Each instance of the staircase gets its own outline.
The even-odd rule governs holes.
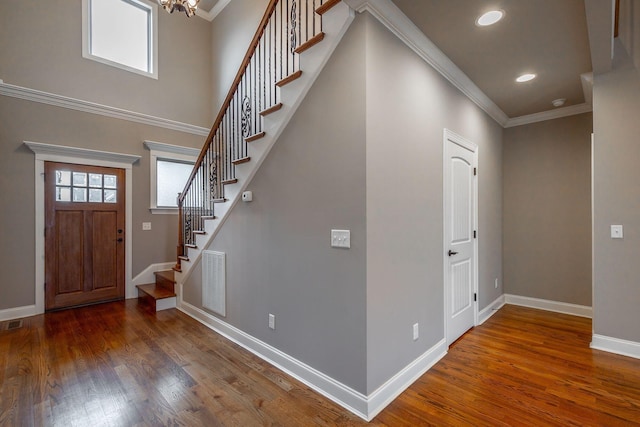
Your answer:
[[[155,277],[155,283],[145,284],[136,286],[138,290],[138,299],[139,303],[154,312],[176,307],[175,278],[173,269],[166,271],[158,271],[154,273]]]
[[[271,0],[258,28],[198,159],[183,191],[179,196],[179,243],[177,248],[176,279],[179,286],[184,282],[217,232],[218,228],[240,198],[251,179],[289,121],[354,18],[353,10],[339,0]]]

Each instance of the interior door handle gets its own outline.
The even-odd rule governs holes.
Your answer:
[[[458,252],[450,250],[448,252],[448,256],[450,257],[454,255],[458,254]]]
[[[117,242],[122,242],[123,240],[123,238],[119,238],[118,237]]]

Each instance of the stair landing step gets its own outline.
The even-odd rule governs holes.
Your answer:
[[[155,282],[151,284],[137,285],[137,289],[142,293],[156,301],[162,299],[176,297],[176,293],[164,287],[156,285]]]
[[[157,278],[158,276],[175,283],[175,276],[173,271],[171,270],[163,270],[161,271],[157,271],[153,273]]]

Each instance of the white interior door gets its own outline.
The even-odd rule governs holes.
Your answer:
[[[477,146],[450,131],[445,129],[444,146],[444,242],[445,314],[445,324],[447,344],[450,344],[475,325],[477,314],[477,238]]]

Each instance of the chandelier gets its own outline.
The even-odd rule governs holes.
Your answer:
[[[197,9],[198,4],[200,0],[158,0],[158,2],[167,12],[172,13],[176,10],[180,12],[184,11],[188,17],[192,17],[195,13]]]

